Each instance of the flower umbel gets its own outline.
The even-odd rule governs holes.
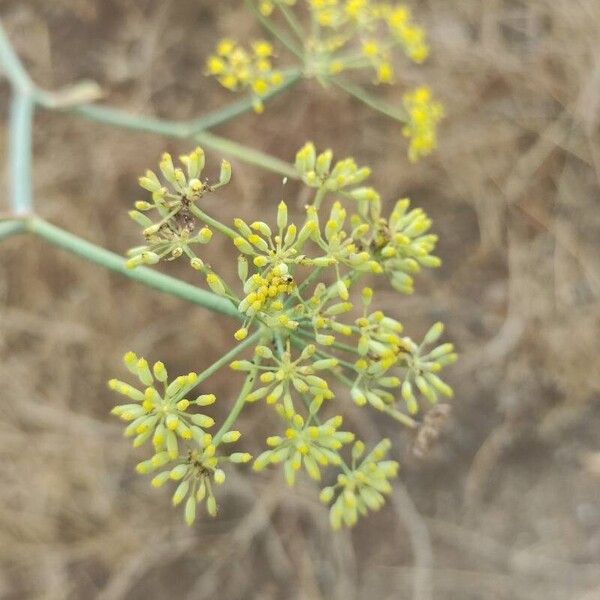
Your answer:
[[[205,430],[212,428],[215,422],[210,416],[197,412],[190,413],[188,409],[210,406],[217,400],[213,394],[203,394],[190,401],[185,397],[199,383],[199,376],[194,373],[177,377],[169,383],[166,369],[163,363],[157,362],[150,368],[146,359],[137,357],[132,351],[123,356],[125,365],[145,387],[144,392],[118,379],[109,380],[109,387],[134,402],[115,406],[111,412],[129,423],[124,435],[134,437],[133,445],[138,448],[151,438],[154,453],[151,458],[138,463],[136,470],[143,475],[162,469],[152,480],[153,487],[159,487],[170,480],[179,482],[172,499],[175,506],[187,498],[184,512],[186,521],[190,526],[196,517],[196,504],[205,500],[208,514],[216,517],[217,505],[213,492],[213,484],[221,485],[225,480],[225,473],[218,465],[225,462],[242,463],[250,461],[252,457],[249,453],[237,452],[227,455],[216,455],[217,449],[221,443],[233,443],[238,441],[241,434],[235,430],[222,433],[217,441]]]
[[[209,56],[206,66],[207,74],[215,76],[222,86],[232,91],[249,89],[254,97],[253,106],[256,112],[260,113],[264,110],[263,100],[264,96],[275,87],[280,86],[284,80],[282,73],[273,69],[272,60],[274,53],[272,45],[264,40],[257,40],[251,43],[251,50],[246,49],[233,40],[223,39],[218,43],[213,55]]]
[[[169,187],[149,171],[141,184],[153,193],[153,208],[161,215],[159,229],[186,215],[226,238],[235,252],[239,282],[229,282],[185,245],[181,244],[193,267],[203,272],[212,293],[227,298],[237,310],[243,325],[234,332],[235,346],[202,373],[183,375],[169,381],[164,365],[158,361],[152,366],[131,352],[124,357],[126,366],[142,384],[141,388],[113,379],[109,386],[129,400],[112,411],[128,423],[125,434],[134,438],[136,448],[151,440],[152,456],[136,465],[140,473],[155,473],[152,483],[156,488],[171,480],[177,482],[172,503],[183,504],[186,522],[194,522],[198,503],[205,502],[209,516],[218,512],[214,489],[225,480],[224,464],[251,461],[249,452],[223,452],[223,444],[237,443],[241,434],[232,428],[243,408],[264,399],[262,410],[273,409],[286,426],[282,434],[268,436],[266,449],[253,462],[255,472],[280,463],[289,486],[305,475],[314,480],[328,479],[330,470],[338,470],[336,483],[323,489],[321,499],[333,503],[330,514],[332,527],[352,526],[359,516],[382,506],[398,467],[394,460],[384,460],[391,444],[384,439],[363,459],[364,444],[357,440],[351,451],[346,447],[356,439],[352,432],[340,430],[343,418],[332,410],[338,399],[382,412],[407,428],[419,430],[420,397],[434,404],[440,394],[449,398],[453,391],[439,376],[441,369],[457,360],[452,344],[439,342],[444,329],[440,322],[433,325],[419,345],[405,334],[403,324],[378,308],[372,287],[355,288],[362,278],[387,276],[395,290],[412,293],[414,278],[423,267],[438,267],[441,261],[431,254],[437,241],[427,215],[404,199],[397,201],[388,220],[381,215],[384,201],[375,189],[365,184],[372,172],[349,157],[335,162],[331,149],[318,153],[310,141],[296,154],[296,167],[311,196],[299,221],[294,221],[285,202],[278,202],[273,218],[249,222],[235,217],[231,227],[205,212],[198,203],[217,187],[199,180],[205,157],[199,149],[181,159],[189,173],[173,168],[169,157],[162,157],[161,171]],[[246,378],[220,429],[213,433],[214,419],[198,410],[215,402],[214,394],[191,395],[192,390],[225,364]],[[171,260],[173,253],[155,252],[156,260]],[[220,184],[229,180],[230,170],[226,168]]]
[[[391,494],[392,488],[388,480],[396,477],[399,465],[396,461],[384,459],[392,445],[388,439],[383,439],[358,465],[355,465],[362,456],[366,447],[360,440],[355,443],[352,450],[352,470],[346,473],[339,474],[336,485],[324,488],[319,496],[322,502],[328,504],[335,498],[330,510],[330,520],[332,528],[337,531],[343,524],[349,527],[354,525],[360,515],[366,515],[369,510],[377,511],[385,504],[385,495]]]
[[[215,402],[215,396],[211,394],[203,394],[192,400],[185,398],[198,382],[198,375],[193,372],[187,375],[179,376],[169,383],[166,369],[163,363],[155,362],[151,370],[146,359],[137,357],[133,352],[128,352],[123,359],[128,370],[136,376],[145,388],[144,392],[118,379],[110,379],[109,388],[135,401],[128,404],[115,406],[111,412],[122,419],[131,422],[124,432],[128,436],[136,436],[133,443],[136,448],[151,438],[156,452],[166,451],[172,461],[179,456],[178,440],[195,440],[199,442],[205,439],[205,430],[214,426],[214,420],[207,415],[196,413],[189,413],[189,408],[209,406]]]
[[[212,185],[200,179],[205,165],[205,157],[203,149],[198,147],[189,154],[181,156],[180,161],[185,170],[180,167],[175,167],[171,155],[164,153],[159,164],[160,171],[164,179],[164,184],[153,171],[149,170],[139,180],[140,186],[151,193],[151,201],[140,200],[135,203],[135,209],[129,212],[130,217],[143,228],[146,245],[135,247],[128,251],[129,259],[126,266],[133,268],[142,264],[156,264],[162,259],[172,260],[186,253],[193,265],[198,261],[191,246],[195,244],[206,244],[211,240],[213,233],[211,229],[205,226],[197,230],[201,220],[196,203],[207,194],[215,191],[229,182],[231,175],[231,166],[226,160],[222,161],[219,182]],[[154,211],[160,220],[154,222],[147,214]]]
[[[310,478],[316,481],[321,481],[321,467],[341,464],[341,459],[338,452],[344,444],[352,442],[354,438],[353,432],[337,431],[342,423],[342,416],[335,416],[321,425],[310,425],[311,413],[307,421],[297,413],[289,415],[280,407],[279,412],[289,424],[284,436],[272,436],[267,439],[267,444],[271,449],[264,452],[256,458],[253,467],[255,471],[260,471],[270,464],[283,463],[286,480],[289,486],[294,486],[297,471],[303,466]],[[313,411],[318,410],[313,407]]]

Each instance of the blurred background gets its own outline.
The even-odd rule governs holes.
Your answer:
[[[381,283],[380,306],[404,322],[408,334],[418,339],[436,319],[443,321],[462,358],[446,375],[456,392],[452,416],[437,446],[422,460],[411,454],[412,436],[373,412],[344,407],[347,423],[370,442],[389,435],[403,467],[393,497],[383,510],[348,531],[332,534],[315,489],[307,480],[290,492],[277,469],[257,477],[239,468],[221,489],[219,519],[200,518],[192,529],[186,527],[167,490],[154,491],[132,468],[144,453],[131,449],[109,411],[115,401],[105,380],[124,375],[120,356],[129,349],[166,364],[173,373],[201,369],[230,345],[234,323],[105,271],[31,237],[15,236],[0,245],[0,599],[236,599],[599,600],[600,592],[600,7],[598,0],[416,0],[409,3],[429,34],[433,55],[422,68],[404,68],[398,85],[381,91],[390,102],[399,102],[405,87],[427,82],[446,107],[438,152],[414,166],[408,163],[401,127],[337,91],[308,82],[268,104],[264,116],[246,115],[216,132],[288,160],[307,139],[373,167],[373,182],[389,204],[406,194],[433,216],[443,268],[417,277],[415,295],[402,298]],[[52,90],[88,77],[99,82],[107,103],[136,113],[186,120],[234,99],[203,73],[204,60],[220,36],[265,35],[238,0],[1,0],[0,19],[35,82]],[[191,151],[192,143],[116,129],[67,114],[39,112],[35,121],[33,186],[38,213],[52,222],[119,253],[138,242],[137,229],[125,212],[140,195],[136,176],[156,164],[162,151]],[[271,211],[282,195],[299,215],[305,200],[295,183],[282,187],[281,178],[234,160],[234,180],[208,208],[225,220]],[[273,423],[258,406],[244,414],[241,425],[249,451],[259,451]],[[217,420],[239,386],[238,378],[224,371],[213,378]],[[9,85],[0,82],[0,156],[5,164]],[[198,280],[184,263],[171,263],[166,271],[192,282]],[[2,164],[0,210],[7,210],[8,173]],[[221,156],[208,151],[209,174],[215,175]],[[230,255],[230,249],[215,242],[212,257]]]

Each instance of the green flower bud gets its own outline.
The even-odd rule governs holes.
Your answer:
[[[227,160],[222,160],[219,178],[219,185],[225,185],[229,183],[231,179],[232,171],[231,165]]]
[[[211,290],[214,293],[218,295],[225,296],[226,292],[225,287],[221,279],[214,273],[209,273],[206,277],[207,284],[208,284]]]
[[[187,501],[185,506],[184,517],[187,525],[190,526],[194,523],[196,514],[196,501],[194,497],[190,496]]]
[[[213,404],[216,400],[216,396],[213,394],[205,394],[198,396],[195,401],[195,403],[199,406],[208,406]]]
[[[221,438],[224,443],[232,443],[236,442],[240,439],[241,435],[242,434],[238,431],[233,430],[226,433]]]
[[[249,462],[252,458],[252,455],[248,453],[233,453],[229,456],[229,460],[234,463],[245,463]]]
[[[217,485],[221,485],[225,481],[226,477],[225,472],[221,469],[216,469],[214,472],[213,478],[215,482]]]
[[[212,418],[206,415],[199,414],[191,415],[191,419],[194,424],[202,428],[209,428],[213,426],[215,422]]]
[[[441,322],[437,322],[432,326],[426,334],[423,340],[423,345],[429,345],[435,343],[439,338],[442,334],[444,330],[444,326]]]
[[[200,258],[194,257],[190,259],[190,264],[193,269],[199,271],[203,269],[204,265],[203,261]]]
[[[214,496],[210,496],[207,500],[206,505],[208,514],[212,517],[215,517],[217,514],[217,505]]]

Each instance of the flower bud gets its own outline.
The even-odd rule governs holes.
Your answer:
[[[231,443],[235,442],[239,440],[241,436],[241,432],[234,430],[233,430],[226,433],[222,436],[222,441],[225,443]]]
[[[231,179],[232,171],[231,165],[227,160],[222,160],[219,178],[219,185],[225,185],[229,183]]]

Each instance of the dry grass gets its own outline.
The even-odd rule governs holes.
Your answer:
[[[300,599],[593,600],[600,597],[600,352],[600,4],[595,0],[460,0],[422,0],[416,10],[430,31],[435,54],[424,69],[407,71],[406,81],[429,81],[448,107],[438,154],[414,167],[407,163],[399,130],[346,97],[313,86],[273,103],[266,117],[247,116],[222,132],[287,159],[308,137],[374,166],[376,184],[389,200],[407,193],[434,216],[444,269],[421,277],[415,296],[405,299],[384,292],[384,302],[417,336],[436,318],[444,320],[463,357],[448,375],[457,392],[453,424],[430,459],[419,462],[405,455],[402,482],[392,504],[348,533],[330,535],[325,514],[308,482],[292,493],[282,486],[279,472],[260,477],[234,476],[224,491],[221,518],[186,529],[164,493],[157,493],[131,471],[136,458],[107,414],[113,400],[103,382],[117,371],[121,352],[131,347],[182,372],[199,367],[229,340],[233,324],[104,272],[27,237],[3,242],[0,256],[0,598],[108,600],[177,597],[185,599]],[[255,27],[235,2],[90,0],[3,1],[0,16],[37,82],[51,88],[88,76],[100,81],[111,104],[174,118],[188,118],[228,98],[202,76],[201,62],[218,35],[234,30],[241,36]],[[35,123],[35,192],[40,214],[79,234],[121,252],[133,243],[135,234],[123,211],[137,195],[134,176],[153,163],[163,149],[186,150],[183,144],[79,121],[70,116],[40,114]],[[279,179],[235,163],[236,177],[219,209],[225,218],[274,205],[282,192]],[[408,446],[392,424],[350,409],[346,416],[369,440],[379,431]],[[256,410],[244,418],[243,428],[256,449],[267,430]],[[221,374],[213,389],[226,403],[230,380]],[[175,266],[171,273],[190,279],[187,269]],[[2,83],[2,105],[5,110],[9,91]],[[283,192],[293,202],[294,186]]]

